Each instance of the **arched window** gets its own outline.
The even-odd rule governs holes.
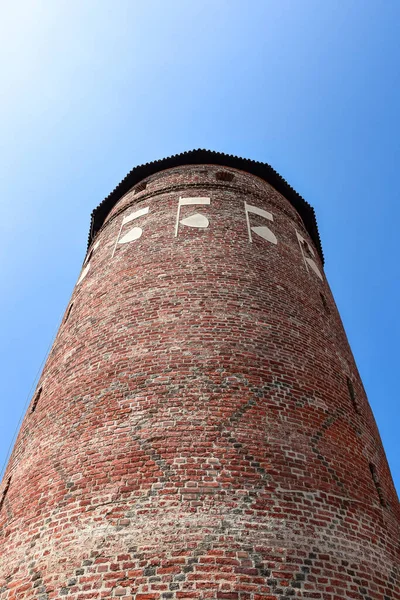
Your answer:
[[[11,482],[11,476],[10,476],[3,491],[0,501],[0,512],[2,508],[6,498]]]
[[[35,411],[41,395],[42,393],[42,387],[40,387],[36,394],[32,404],[31,413],[31,414]]]
[[[360,414],[360,409],[357,400],[353,384],[350,378],[348,376],[347,378],[347,385],[350,398],[352,402],[354,408],[357,414]]]

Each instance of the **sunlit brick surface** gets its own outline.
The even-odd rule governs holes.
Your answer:
[[[399,505],[378,433],[328,284],[306,268],[295,230],[314,248],[316,266],[324,273],[318,254],[292,205],[264,181],[243,172],[225,169],[236,176],[231,182],[215,178],[221,167],[195,165],[166,170],[148,178],[146,190],[125,195],[112,211],[96,238],[88,272],[77,286],[38,385],[42,390],[33,411],[30,405],[0,489],[0,599],[119,598],[126,600],[192,599],[273,600],[304,598],[327,600],[400,600]],[[181,225],[174,237],[179,197],[209,197],[210,206],[182,207],[181,219],[196,211],[207,217],[210,226],[202,229]],[[254,233],[250,244],[243,202],[272,213],[273,221],[250,215],[251,226],[268,226],[277,238],[276,246]],[[123,218],[146,206],[150,212],[122,228],[122,236],[134,225],[144,231],[138,240],[115,246]],[[347,378],[351,379],[354,395],[350,394]]]

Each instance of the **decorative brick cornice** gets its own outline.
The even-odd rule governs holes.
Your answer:
[[[99,230],[113,207],[129,190],[142,180],[164,170],[186,165],[201,164],[213,164],[238,169],[254,175],[264,180],[272,186],[290,202],[299,214],[320,255],[322,262],[324,262],[323,253],[314,209],[307,201],[290,186],[284,178],[280,175],[268,164],[218,152],[201,149],[197,149],[168,157],[163,159],[140,165],[131,170],[117,186],[93,211],[91,217],[91,223],[88,242],[88,247]]]

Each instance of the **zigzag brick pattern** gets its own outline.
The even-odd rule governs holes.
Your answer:
[[[328,284],[306,266],[296,234],[296,230],[314,251],[317,268],[324,273],[319,254],[293,205],[265,181],[249,173],[227,167],[192,164],[161,171],[145,179],[146,188],[129,192],[113,207],[91,245],[90,268],[75,289],[54,344],[29,407],[0,488],[0,600],[35,599],[209,600],[290,600],[294,598],[329,600],[400,600],[400,508],[378,432]],[[175,226],[180,197],[210,197],[210,205],[181,207],[181,220],[197,212],[208,218],[208,227]],[[268,226],[278,240],[276,245],[254,233],[249,243],[244,202],[273,214],[273,222],[255,214],[249,215],[251,227]],[[142,229],[141,236],[126,244],[115,243],[134,226]],[[148,206],[149,212],[122,226],[124,217]],[[215,175],[223,170],[234,177]]]

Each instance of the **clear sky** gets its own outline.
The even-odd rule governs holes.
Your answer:
[[[1,188],[0,251],[1,274],[0,319],[1,337],[0,462],[1,466],[40,366],[73,290],[85,252],[91,212],[133,166],[194,148],[202,147],[268,162],[315,207],[326,259],[326,271],[377,421],[396,485],[400,491],[399,316],[400,297],[398,235],[400,217],[398,184],[400,156],[399,108],[400,104],[400,1],[344,0],[167,0],[17,0],[13,3],[2,1],[0,29],[0,184]]]

